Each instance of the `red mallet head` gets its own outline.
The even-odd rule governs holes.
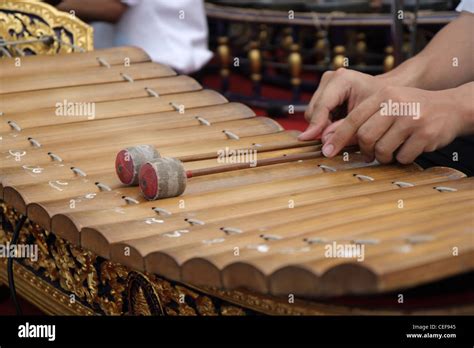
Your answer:
[[[117,154],[115,164],[116,172],[121,182],[127,185],[138,185],[138,174],[141,166],[147,162],[161,157],[158,151],[151,145],[136,145],[138,146],[129,147],[121,151]]]
[[[178,159],[172,158],[159,158],[145,164],[140,168],[139,177],[139,185],[143,194],[148,200],[152,200],[179,196],[185,191],[187,176],[183,164]]]

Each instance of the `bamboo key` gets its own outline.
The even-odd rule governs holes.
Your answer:
[[[122,187],[117,189],[109,191],[91,192],[83,192],[77,196],[70,197],[56,200],[40,202],[33,202],[26,207],[26,213],[39,224],[49,230],[51,222],[51,218],[58,213],[78,212],[86,210],[99,209],[103,209],[113,207],[117,208],[121,207],[125,208],[139,205],[144,203],[144,198],[135,187]],[[290,171],[285,164],[278,165],[268,171],[268,176],[264,176],[260,175],[259,168],[248,170],[244,170],[238,177],[225,173],[197,178],[188,186],[188,197],[192,196],[196,198],[201,194],[214,191],[229,190],[249,185],[260,184],[268,184],[271,179],[280,177],[282,181],[292,178],[296,178],[307,179],[308,175],[316,173],[318,170],[323,171],[314,163],[309,163],[305,166],[300,166]],[[6,201],[20,211],[25,208],[25,202],[21,193],[13,189],[6,188],[4,197]],[[71,198],[77,203],[71,208],[70,206]],[[308,165],[314,167],[308,171]],[[219,181],[218,185],[213,184],[214,181]],[[57,227],[54,232],[59,233]],[[85,199],[87,195],[91,199]],[[146,206],[145,211],[150,208]],[[361,165],[358,162],[356,166]]]
[[[25,129],[25,122],[21,126],[23,127],[21,132],[1,132],[0,149],[6,149],[19,148],[25,145],[29,145],[28,138],[38,139],[42,143],[46,141],[58,142],[69,137],[77,137],[93,139],[95,133],[104,135],[116,132],[124,129],[131,130],[146,127],[152,128],[157,130],[166,129],[174,129],[199,125],[206,126],[220,122],[250,118],[255,117],[255,113],[251,109],[244,105],[239,103],[228,103],[218,106],[209,106],[194,108],[176,118],[176,111],[161,112],[157,113],[132,116],[128,118],[96,120],[93,122],[85,122],[45,126]]]
[[[1,163],[0,168],[3,167],[0,176],[3,186],[22,185],[59,179],[68,180],[83,176],[93,175],[103,173],[113,173],[113,166],[116,147],[112,148],[108,151],[96,152],[96,149],[90,149],[85,153],[81,147],[65,152],[58,151],[42,152],[36,152],[27,160],[14,161],[14,158],[9,158],[11,164]],[[159,147],[163,155],[175,157],[184,162],[196,161],[216,158],[219,150],[227,148],[230,152],[237,149],[258,149],[260,153],[271,151],[302,148],[309,145],[317,146],[320,142],[301,142],[296,139],[299,132],[295,131],[285,131],[276,133],[242,138],[238,140],[230,140],[226,139],[191,142]]]
[[[26,148],[14,148],[13,153],[5,149],[3,153],[6,156],[12,155],[8,160],[3,161],[0,167],[5,167],[13,165],[15,167],[25,164],[17,159],[14,153],[24,153],[19,159],[27,162],[28,166],[32,164],[31,158],[35,153],[56,152],[52,149],[59,149],[59,152],[66,153],[70,151],[78,151],[83,153],[82,157],[109,152],[115,152],[119,149],[132,143],[136,143],[140,141],[149,142],[158,147],[167,145],[198,142],[204,138],[210,140],[225,139],[229,141],[243,137],[247,137],[281,132],[283,129],[279,124],[270,118],[262,117],[248,118],[250,119],[232,120],[223,122],[204,127],[200,126],[182,127],[178,133],[175,129],[160,129],[156,130],[150,127],[139,128],[131,131],[125,136],[119,136],[120,132],[107,134],[103,136],[99,134],[93,134],[91,138],[87,138],[88,134],[84,134],[84,138],[79,137],[77,141],[72,140],[56,142],[54,140],[42,142],[38,139],[29,138],[31,145]]]
[[[202,126],[200,119],[205,117],[208,124],[216,124],[221,122],[241,120],[255,117],[254,113],[248,108],[241,104],[235,103],[230,103],[219,106],[212,106],[193,109],[177,118],[174,112],[165,112],[118,119],[108,119],[91,122],[72,123],[72,124],[41,127],[27,130],[19,134],[18,133],[2,134],[4,139],[0,141],[0,150],[7,151],[10,156],[0,163],[1,168],[13,168],[24,165],[38,165],[51,163],[51,160],[62,162],[75,161],[90,155],[90,151],[86,153],[82,150],[87,144],[87,140],[95,139],[100,134],[104,136],[125,128],[130,130],[139,129],[148,129],[163,130],[196,126]],[[86,144],[77,149],[65,151],[59,142],[72,138],[79,140],[77,134]],[[43,142],[57,145],[49,146],[49,150],[39,151],[19,150],[27,146],[33,147],[32,139],[40,144],[43,150]],[[93,157],[113,159],[117,148],[111,148],[107,152],[107,148],[98,148],[102,151],[97,152]],[[295,132],[282,132],[279,136],[283,146],[294,147],[286,141]],[[252,138],[242,138],[227,145],[221,145],[231,147]],[[266,148],[267,139],[256,137],[254,142],[262,142],[262,149]],[[195,153],[198,153],[199,146],[194,146]],[[174,149],[183,149],[177,145],[174,145]],[[211,139],[206,144],[212,144]],[[99,166],[104,161],[98,161]],[[296,137],[292,143],[296,143]],[[216,151],[220,146],[216,145]],[[75,166],[81,166],[77,162]]]
[[[336,296],[340,294],[371,293],[394,290],[398,286],[408,287],[447,277],[456,273],[468,272],[474,268],[472,255],[474,246],[469,240],[474,232],[470,215],[472,211],[472,202],[462,201],[453,205],[458,210],[448,206],[444,213],[439,209],[434,210],[435,216],[402,214],[401,219],[409,217],[409,222],[389,221],[384,218],[366,220],[364,224],[356,223],[353,230],[358,232],[346,237],[341,233],[333,239],[340,244],[347,245],[359,243],[364,246],[364,260],[360,262],[345,258],[324,258],[321,252],[325,244],[314,245],[314,259],[303,261],[300,266],[292,265],[285,266],[272,273],[269,280],[270,292],[276,295],[287,294],[289,290],[301,296]],[[432,263],[439,255],[441,251],[444,267],[437,268],[436,272],[429,271],[433,267]],[[443,214],[446,212],[457,216],[456,221],[451,221]],[[453,256],[452,247],[456,247],[460,250],[458,256]],[[449,243],[445,243],[450,237],[454,239]],[[350,282],[342,280],[350,277]],[[407,268],[407,263],[414,268]],[[307,271],[301,272],[304,267]],[[327,284],[319,287],[318,284]],[[342,226],[338,226],[339,232]]]
[[[214,91],[210,90],[202,90],[198,91],[164,95],[158,98],[145,97],[129,99],[125,102],[121,100],[106,101],[95,103],[94,109],[94,115],[81,114],[71,117],[63,117],[56,114],[57,108],[55,107],[37,109],[26,112],[21,112],[9,114],[0,117],[0,131],[3,132],[13,129],[21,131],[23,123],[30,123],[29,127],[36,127],[81,122],[86,122],[95,120],[125,117],[168,111],[175,111],[176,115],[181,115],[191,108],[224,104],[228,102],[226,98]]]
[[[326,285],[317,289],[311,296],[333,296],[339,294],[352,294],[385,292],[392,291],[399,287],[413,287],[431,281],[437,280],[461,273],[466,273],[473,270],[474,248],[472,241],[474,231],[471,222],[469,209],[473,209],[472,202],[464,201],[457,205],[458,210],[448,209],[459,218],[454,221],[450,221],[440,213],[434,217],[426,217],[423,221],[414,217],[412,225],[408,224],[397,225],[392,223],[387,230],[377,232],[359,235],[361,239],[368,238],[377,238],[378,243],[374,245],[366,245],[363,262],[348,262],[344,260],[315,258],[300,265],[319,275],[319,281]],[[273,294],[281,294],[288,281],[296,281],[293,285],[293,289],[303,296],[308,296],[308,287],[301,289],[297,284],[302,281],[308,284],[305,279],[289,277],[285,282],[280,277],[289,272],[295,273],[295,267],[288,267],[285,271],[275,272],[270,279],[270,289]],[[353,272],[355,280],[350,284],[342,280],[348,277],[349,272]],[[432,272],[434,261],[444,266],[436,268],[436,272]],[[453,255],[453,247],[458,247],[458,256]],[[351,243],[342,238],[340,243]],[[465,207],[470,203],[470,208]],[[314,285],[314,281],[309,284]]]
[[[0,86],[0,94],[4,94],[27,91],[47,89],[52,88],[88,85],[97,85],[103,83],[122,81],[128,83],[138,80],[161,77],[172,76],[177,74],[170,68],[160,64],[149,62],[144,63],[132,64],[127,67],[118,65],[105,69],[101,67],[90,67],[75,71],[70,71],[66,74],[59,72],[52,72],[40,79],[37,75],[6,77],[2,77],[2,83]]]
[[[85,177],[78,176],[71,179],[60,175],[60,171],[55,175],[51,175],[47,177],[40,177],[32,183],[28,184],[17,184],[4,187],[3,192],[3,200],[9,203],[17,210],[21,212],[26,211],[26,206],[31,203],[52,201],[61,199],[78,197],[85,194],[92,195],[99,192],[119,189],[124,186],[119,180],[109,164],[101,171],[97,172],[97,167]],[[281,170],[272,171],[271,178],[275,179],[308,175],[318,173],[319,169],[315,161],[306,161],[301,163],[296,163],[290,172],[287,168],[280,168]],[[278,156],[285,154],[302,153],[313,151],[321,146],[311,146],[308,147],[262,152],[257,155],[259,159]],[[222,187],[229,187],[234,185],[232,177],[215,183],[200,181],[199,188],[202,189],[211,185],[215,189]],[[186,162],[186,168],[194,169],[210,167],[215,165],[215,159]],[[188,193],[196,190],[192,185],[188,187]],[[267,176],[263,176],[260,180],[271,180]],[[245,175],[241,175],[241,181],[245,183]],[[85,170],[90,169],[86,166]]]
[[[202,176],[239,170],[254,167],[259,167],[318,158],[322,156],[322,151],[320,151],[262,159],[253,163],[237,163],[193,170],[185,170],[182,162],[175,158],[161,158],[154,153],[155,157],[140,167],[138,178],[141,191],[147,200],[153,200],[179,196],[185,191],[187,179]],[[121,152],[119,154],[117,169],[117,174],[122,181],[133,182],[135,178],[135,168],[126,167],[127,164],[126,157],[121,158]],[[343,148],[343,152],[349,153],[359,150],[356,146]]]
[[[58,235],[63,236],[76,240],[82,227],[121,221],[128,221],[160,211],[152,208],[161,208],[172,213],[205,209],[235,203],[240,203],[260,199],[273,197],[284,194],[295,194],[318,188],[342,186],[349,184],[360,184],[365,182],[367,176],[374,180],[381,180],[420,171],[414,166],[400,167],[373,166],[360,167],[361,162],[355,163],[356,167],[346,171],[337,171],[342,168],[350,169],[354,164],[344,162],[337,158],[333,163],[324,162],[336,170],[325,172],[324,165],[319,166],[320,175],[311,174],[303,177],[299,176],[297,181],[292,176],[278,180],[271,180],[272,174],[270,170],[266,170],[268,178],[264,183],[260,181],[252,183],[247,180],[239,180],[241,173],[234,178],[233,187],[228,188],[224,187],[214,190],[212,185],[207,185],[206,190],[195,194],[188,194],[184,197],[176,197],[160,200],[158,207],[155,201],[128,205],[119,196],[105,192],[96,195],[96,199],[89,202],[84,206],[76,206],[74,210],[69,208],[69,200],[41,203],[33,203],[28,206],[28,215],[40,224],[39,220],[46,222],[46,229],[53,229]],[[230,172],[195,178],[193,186],[200,187],[200,179],[208,181],[219,181],[229,176]],[[459,175],[459,171],[449,170],[450,175]],[[251,172],[269,168],[244,169]],[[287,166],[287,164],[282,164],[274,167]],[[257,174],[258,178],[263,176]],[[439,167],[435,171],[440,171]]]
[[[293,216],[293,209],[285,213],[275,214],[269,213],[260,213],[253,218],[230,218],[225,221],[185,228],[183,233],[177,238],[170,238],[174,231],[166,228],[166,219],[163,228],[156,227],[163,233],[157,233],[146,238],[132,239],[112,246],[112,259],[122,262],[132,267],[143,270],[143,258],[148,259],[148,270],[177,279],[178,269],[174,266],[171,273],[165,273],[160,266],[164,264],[169,265],[178,265],[196,257],[196,264],[202,259],[205,253],[209,254],[205,259],[210,259],[212,255],[222,253],[223,263],[215,261],[214,266],[206,269],[204,273],[209,276],[213,273],[212,268],[217,267],[221,269],[231,262],[244,262],[251,255],[262,257],[262,262],[273,270],[283,263],[291,260],[276,258],[277,264],[273,267],[268,255],[281,250],[275,247],[283,242],[285,247],[293,246],[296,254],[297,248],[309,247],[308,243],[302,243],[298,245],[284,242],[289,235],[294,240],[304,240],[300,236],[305,230],[296,228],[300,223],[301,215]],[[418,200],[417,193],[421,192],[428,204],[433,204],[432,200],[436,201],[436,196],[430,196],[430,191],[434,191],[431,185],[425,187],[413,188],[390,193],[388,197],[384,197],[384,192],[373,194],[369,196],[374,198],[371,204],[365,206],[369,209],[369,214],[351,214],[363,210],[355,204],[364,197],[348,197],[344,199],[332,201],[330,205],[323,201],[318,204],[306,206],[302,211],[307,210],[307,217],[314,221],[324,216],[324,227],[314,226],[313,230],[319,230],[324,231],[334,224],[350,223],[354,224],[358,220],[363,221],[371,216],[376,216],[379,220],[384,213],[396,223],[401,224],[399,216],[391,214],[400,212],[392,209],[384,210],[376,207],[382,203],[386,207],[393,203],[395,197],[411,198],[410,203]],[[417,218],[422,219],[427,217],[428,211],[422,210],[414,214]],[[336,237],[328,233],[324,233],[322,243]],[[234,247],[239,247],[241,251],[237,259],[232,252]],[[446,197],[439,195],[444,201],[457,200],[456,196]],[[133,252],[124,257],[124,246]],[[206,285],[223,286],[214,282],[220,277],[216,276],[213,282]],[[460,188],[466,185],[456,180],[455,186]],[[247,248],[246,245],[262,246],[260,248]],[[316,240],[317,232],[312,232],[312,240]],[[460,199],[464,199],[472,192],[466,192]],[[448,204],[446,212],[454,209]],[[307,254],[302,251],[301,260]],[[275,241],[270,240],[270,236],[275,236]],[[344,216],[345,211],[351,213]],[[411,205],[409,211],[414,211]],[[373,224],[376,229],[380,226]],[[438,206],[434,209],[442,210]],[[408,223],[407,219],[401,222]],[[208,280],[207,276],[201,278]]]
[[[279,220],[275,224],[274,219],[265,217],[268,213],[250,220],[246,219],[244,223],[255,226],[246,230],[242,229],[242,233],[226,234],[214,227],[216,237],[204,232],[213,226],[201,226],[197,228],[196,233],[192,233],[181,239],[180,243],[170,246],[142,241],[138,242],[130,241],[133,245],[140,245],[140,250],[148,249],[150,253],[145,253],[145,271],[157,273],[174,280],[180,280],[179,265],[193,258],[203,258],[206,253],[210,255],[204,259],[210,260],[213,254],[222,253],[223,257],[206,263],[217,269],[222,269],[234,263],[240,267],[232,271],[241,276],[232,278],[234,283],[228,282],[224,285],[229,288],[236,288],[240,286],[248,286],[263,292],[268,290],[259,287],[265,282],[255,280],[262,274],[270,274],[291,260],[279,257],[274,265],[271,261],[271,255],[280,251],[285,247],[294,249],[298,257],[298,262],[304,262],[306,258],[314,257],[311,253],[297,252],[298,248],[294,241],[301,241],[319,232],[327,241],[332,239],[322,231],[330,227],[345,224],[349,227],[352,223],[370,218],[388,216],[395,220],[400,220],[399,214],[403,212],[410,212],[418,217],[423,216],[426,220],[427,208],[436,211],[442,211],[441,206],[447,211],[454,210],[455,202],[467,202],[472,194],[472,190],[461,191],[445,194],[428,194],[404,199],[410,204],[404,210],[398,209],[392,197],[383,198],[374,204],[368,204],[363,207],[358,207],[325,213],[322,207],[326,203],[305,207],[307,217],[302,216],[294,217],[296,213],[279,215]],[[399,197],[403,197],[413,191],[423,190],[422,186],[403,189],[398,193]],[[255,267],[252,259],[247,259],[246,254],[264,256],[260,265]],[[236,246],[242,251],[237,259],[232,252]],[[248,285],[249,277],[242,274],[252,274],[253,281]],[[185,243],[184,239],[190,239],[190,243]],[[212,271],[210,266],[205,273]],[[434,191],[431,186],[429,190]],[[269,228],[265,230],[267,224]],[[346,236],[351,234],[346,232]]]
[[[381,192],[388,192],[397,191],[406,187],[401,182],[408,183],[415,186],[438,183],[454,178],[447,173],[443,175],[428,170],[428,171],[398,177],[398,183],[392,179],[376,181],[366,185],[347,185],[339,187],[323,189],[319,188],[296,194],[286,194],[276,197],[259,199],[249,202],[233,204],[226,204],[210,209],[204,209],[181,213],[177,212],[162,216],[153,212],[143,214],[134,220],[86,227],[81,230],[81,245],[103,257],[110,258],[111,249],[118,253],[123,251],[117,243],[123,243],[128,240],[147,238],[150,242],[157,241],[163,237],[165,233],[177,234],[173,231],[185,230],[191,232],[197,227],[220,222],[219,231],[231,233],[241,231],[241,226],[234,228],[230,220],[270,212],[275,212],[275,216],[279,216],[278,211],[289,206],[289,202],[293,202],[294,207],[301,207],[320,202],[332,202],[325,207],[327,212],[343,208],[349,208],[374,200],[375,196],[370,194]],[[334,204],[335,199],[343,204]],[[232,218],[227,214],[232,210]],[[221,236],[213,235],[211,239]],[[163,223],[155,223],[157,219]],[[349,200],[343,198],[354,198]]]
[[[366,220],[362,227],[357,226],[358,234],[353,238],[338,238],[309,246],[293,244],[289,249],[311,250],[307,253],[313,257],[297,260],[291,264],[277,264],[277,258],[283,256],[283,252],[268,256],[267,261],[276,266],[274,271],[259,278],[260,283],[258,288],[277,296],[292,294],[304,297],[328,297],[353,294],[388,292],[400,287],[406,288],[441,279],[457,274],[472,271],[473,247],[469,240],[472,236],[473,229],[469,224],[469,213],[462,207],[463,201],[455,204],[458,210],[449,207],[446,211],[460,218],[450,222],[440,216],[430,218],[425,214],[412,220],[410,224],[387,223],[384,218]],[[387,237],[378,239],[376,244],[364,244],[364,260],[359,262],[350,258],[325,258],[325,247],[335,242],[342,245],[362,248],[357,239],[370,241],[376,233],[363,233],[364,229],[370,228],[372,224],[378,226],[380,231],[386,232]],[[248,285],[255,281],[256,272],[246,272],[242,274],[242,267],[234,264],[220,272],[221,277],[227,282],[235,284],[242,283],[235,278],[245,278]],[[183,279],[191,279],[191,269],[196,273],[196,268],[183,265]],[[418,232],[427,238],[425,242],[411,243]],[[254,266],[266,265],[265,258],[260,255],[259,259]],[[452,247],[456,247],[460,250],[457,256],[453,256]],[[200,268],[199,273],[204,275],[207,270]],[[436,272],[433,272],[433,262],[437,263]],[[293,258],[299,257],[302,253],[294,253]]]
[[[114,82],[101,84],[99,89],[94,85],[89,85],[65,87],[14,93],[10,93],[6,95],[0,95],[0,102],[4,118],[8,118],[12,114],[21,112],[32,111],[43,108],[55,108],[58,102],[79,103],[91,103],[118,100],[124,100],[143,97],[159,97],[163,95],[187,92],[201,90],[202,86],[195,80],[187,76],[181,75],[175,76],[138,80],[133,83]],[[23,129],[29,128],[27,124],[23,124]],[[22,100],[28,100],[28,103],[23,103]],[[30,127],[38,127],[34,123]]]
[[[11,59],[4,59],[0,60],[0,75],[3,77],[28,76],[37,76],[41,79],[41,76],[60,71],[64,74],[68,73],[72,70],[78,70],[89,67],[102,67],[105,69],[111,66],[122,65],[128,60],[131,64],[151,61],[150,57],[141,49],[137,47],[128,46],[100,49],[89,52],[44,56],[39,55],[20,57],[20,65],[16,64],[17,60]]]

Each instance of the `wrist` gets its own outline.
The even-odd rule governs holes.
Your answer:
[[[458,128],[459,130],[457,136],[464,136],[474,134],[474,104],[472,101],[472,96],[474,92],[474,82],[471,82],[449,90],[450,94],[451,105],[453,105],[453,114],[457,116]]]
[[[457,93],[457,96],[460,107],[460,111],[462,122],[463,129],[461,131],[461,135],[467,135],[474,134],[474,104],[472,101],[472,97],[474,94],[474,82],[470,82],[455,89],[456,90],[461,89],[461,93]]]

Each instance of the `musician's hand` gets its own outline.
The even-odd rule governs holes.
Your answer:
[[[324,129],[330,125],[332,114],[338,107],[347,102],[347,112],[349,112],[355,107],[368,97],[385,86],[388,83],[382,77],[377,77],[351,70],[341,68],[336,71],[328,71],[323,74],[318,88],[314,94],[305,113],[305,118],[310,124],[305,132],[299,136],[299,140],[311,140],[320,136]]]
[[[474,90],[474,83],[469,83],[454,89],[439,91],[428,91],[407,87],[386,87],[375,93],[355,107],[343,121],[336,125],[333,133],[325,139],[323,153],[329,157],[333,157],[356,136],[362,153],[366,161],[371,161],[375,158],[382,163],[391,162],[395,157],[401,163],[411,163],[423,152],[430,152],[447,145],[458,136],[474,133],[474,122],[472,98]]]

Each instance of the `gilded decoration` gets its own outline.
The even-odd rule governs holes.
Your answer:
[[[51,55],[63,53],[69,53],[77,51],[91,51],[93,48],[93,28],[79,19],[72,14],[59,11],[48,4],[32,0],[16,0],[14,1],[2,1],[0,4],[0,57],[14,57],[28,55]]]
[[[39,225],[27,220],[20,233],[19,244],[38,244],[38,257],[36,261],[22,258],[19,262],[20,267],[15,267],[15,276],[25,278],[33,285],[42,289],[53,288],[47,292],[53,293],[56,300],[64,302],[70,307],[78,303],[76,314],[121,315],[192,315],[246,315],[252,312],[221,299],[212,297],[204,293],[181,284],[169,281],[152,274],[145,274],[128,269],[122,265],[106,260],[68,242],[43,229]],[[21,217],[14,210],[2,203],[0,207],[1,218],[0,243],[5,244],[10,240],[13,228]],[[6,260],[0,260],[0,271],[6,269]],[[64,314],[60,311],[56,313],[53,309],[52,314]]]

